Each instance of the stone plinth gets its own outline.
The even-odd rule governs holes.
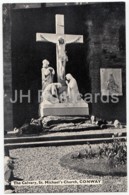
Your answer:
[[[83,101],[77,103],[76,104],[70,103],[61,103],[51,104],[47,104],[41,103],[40,106],[40,111],[39,109],[40,115],[41,117],[46,116],[84,116],[89,115],[89,108],[87,103]]]

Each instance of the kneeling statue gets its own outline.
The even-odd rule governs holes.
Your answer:
[[[67,88],[68,101],[71,103],[76,103],[81,100],[81,99],[78,87],[77,82],[73,76],[69,73],[65,76],[66,80]]]
[[[59,97],[58,92],[59,88],[63,87],[62,86],[61,83],[52,83],[48,85],[45,89],[43,93],[43,103],[46,104],[52,104],[59,103]]]

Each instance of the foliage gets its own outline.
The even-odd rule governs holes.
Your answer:
[[[112,143],[103,143],[102,146],[98,146],[98,148],[97,150],[93,150],[91,145],[88,142],[87,144],[88,148],[82,151],[78,151],[80,152],[71,155],[72,158],[82,158],[91,159],[95,158],[102,159],[106,159],[108,164],[113,167],[117,167],[119,165],[123,165],[127,163],[127,146],[125,142],[121,142],[119,138],[120,137],[114,137]]]

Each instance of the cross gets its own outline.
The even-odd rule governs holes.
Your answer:
[[[57,15],[59,14],[55,15],[56,27],[56,32],[55,34],[51,33],[36,33],[36,41],[51,42],[56,44],[56,58],[57,76],[58,82],[64,83],[65,71],[65,67],[66,63],[68,60],[67,55],[65,51],[65,48],[66,44],[75,43],[83,43],[83,35],[75,35],[65,34],[64,23],[64,15]],[[61,39],[65,42],[60,44],[59,41],[60,43],[59,39]]]

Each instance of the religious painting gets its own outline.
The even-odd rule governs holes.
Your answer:
[[[122,95],[122,71],[121,69],[113,68],[102,68],[100,69],[101,85],[101,93],[103,96],[106,95],[110,96],[111,95],[118,95],[118,96]]]

